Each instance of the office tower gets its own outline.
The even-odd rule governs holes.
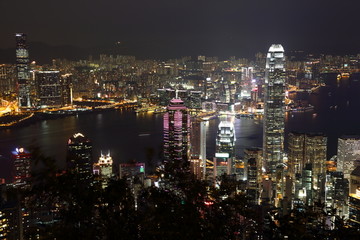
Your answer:
[[[103,188],[107,187],[108,182],[112,176],[113,175],[113,171],[112,167],[113,163],[112,157],[110,155],[110,151],[109,153],[105,155],[106,154],[101,153],[101,157],[100,155],[98,162],[93,164],[93,173],[99,177],[102,184]]]
[[[269,171],[272,175],[275,174],[277,165],[283,162],[283,152],[284,132],[285,124],[284,120],[285,114],[285,70],[284,66],[285,62],[284,49],[280,44],[273,44],[270,48],[267,55],[266,63],[265,86],[264,116],[263,139],[263,147],[264,165],[267,171]]]
[[[234,123],[230,121],[226,120],[221,120],[218,126],[218,128],[216,142],[216,152],[219,153],[227,153],[231,159],[235,156],[235,148],[234,150],[236,138],[235,133]]]
[[[23,148],[16,148],[12,153],[11,155],[14,162],[14,184],[19,185],[25,185],[27,181],[30,176],[31,160],[31,156],[30,152],[29,152]]]
[[[177,161],[185,163],[189,160],[190,152],[190,116],[186,107],[181,99],[172,99],[167,107],[167,111],[164,115],[163,121],[164,127],[164,158],[165,162],[170,162]]]
[[[214,177],[218,177],[225,173],[228,174],[232,174],[232,171],[235,154],[235,143],[236,139],[234,126],[233,122],[226,120],[221,120],[218,127],[216,142],[216,151],[214,161]]]
[[[306,163],[308,164],[305,164],[302,170],[302,186],[304,193],[304,198],[303,200],[306,205],[312,205],[313,203],[313,177],[312,164],[310,163]]]
[[[251,158],[246,161],[247,176],[247,181],[246,192],[252,204],[259,204],[259,198],[260,190],[258,180],[258,164],[255,158]]]
[[[72,74],[65,74],[61,76],[62,97],[63,105],[72,105],[73,103],[73,91],[72,78],[73,80]]]
[[[352,172],[350,176],[350,182],[349,201],[349,224],[356,227],[360,227],[360,167],[358,166]]]
[[[39,105],[42,107],[59,107],[63,105],[62,90],[62,85],[60,79],[60,75],[59,71],[39,71],[35,73],[35,81],[37,93],[37,97],[39,101]]]
[[[16,33],[16,59],[17,77],[18,97],[19,107],[31,107],[30,94],[30,75],[29,56],[28,49],[26,41],[27,36],[23,33]]]
[[[338,152],[337,157],[338,155],[337,164],[337,171],[340,171],[344,173],[344,178],[349,179],[350,179],[350,173],[355,169],[355,165],[356,160],[360,160],[360,136],[342,136],[342,137],[338,139]]]
[[[245,176],[245,179],[247,179],[247,193],[249,196],[253,204],[259,204],[261,188],[262,180],[263,182],[262,159],[262,149],[258,148],[245,148],[244,152]]]
[[[6,64],[0,64],[0,97],[7,99],[6,98],[11,95],[10,94],[15,92],[16,90],[16,69],[14,65]]]
[[[68,141],[68,145],[67,166],[69,171],[78,175],[78,176],[81,181],[85,181],[90,179],[92,172],[92,144],[89,139],[80,133],[75,133]]]
[[[348,209],[349,182],[344,176],[342,172],[329,172],[326,174],[325,189],[325,207],[329,214],[335,209],[337,215],[342,216],[347,215]]]
[[[255,159],[257,167],[257,184],[259,184],[260,186],[262,179],[263,168],[262,160],[262,156],[263,152],[261,148],[257,148],[253,147],[254,148],[246,148],[244,151],[244,160],[245,164],[251,159]],[[247,169],[246,171],[248,171]]]
[[[314,197],[318,198],[323,195],[322,182],[325,178],[326,168],[327,139],[327,137],[322,134],[308,134],[292,132],[289,134],[288,145],[288,173],[290,177],[295,181],[301,174],[306,163],[312,163],[313,188],[314,186],[315,193]]]
[[[191,150],[190,148],[191,160],[190,167],[193,173],[201,179],[201,178],[205,178],[206,170],[206,122],[199,119],[193,119],[191,122],[191,129],[190,140]]]
[[[306,134],[301,133],[291,132],[290,134],[289,132],[288,145],[288,172],[290,176],[295,180],[295,176],[301,174],[305,163],[304,149],[305,135]]]
[[[305,139],[305,161],[311,163],[312,163],[313,179],[315,193],[314,197],[318,198],[323,195],[324,190],[322,186],[323,180],[325,180],[326,166],[327,142],[327,137],[321,134],[306,134]]]

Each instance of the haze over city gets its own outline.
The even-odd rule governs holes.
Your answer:
[[[86,48],[94,53],[100,48],[104,51],[116,50],[119,54],[128,54],[143,58],[172,58],[190,55],[253,57],[256,52],[266,52],[268,46],[275,42],[281,42],[287,50],[302,50],[307,52],[337,54],[348,54],[359,51],[360,33],[356,29],[358,21],[357,13],[360,3],[355,1],[316,0],[293,1],[279,0],[274,1],[260,0],[193,1],[187,0],[180,1],[146,0],[127,0],[121,1],[109,0],[105,1],[85,0],[72,1],[66,0],[61,2],[44,0],[30,1],[23,0],[15,1],[1,0],[0,8],[4,10],[0,16],[1,30],[0,48],[15,48],[13,34],[17,32],[26,32],[29,36],[29,41],[43,43],[52,46],[73,46],[79,48]],[[44,56],[49,48],[39,47],[41,51],[32,53],[31,58]],[[68,57],[78,57],[73,55],[76,50],[65,48]],[[57,56],[51,57],[63,57],[64,53],[60,50],[52,50]],[[6,61],[14,61],[6,51]],[[47,54],[43,61],[48,61],[52,58]],[[84,51],[79,50],[78,55],[85,55]],[[121,43],[115,47],[116,42]]]

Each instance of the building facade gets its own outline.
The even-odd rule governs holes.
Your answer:
[[[30,65],[29,54],[27,44],[27,38],[26,34],[22,33],[16,33],[15,38],[16,36],[16,61],[17,77],[18,99],[19,107],[31,107],[31,103],[30,94],[31,90],[30,81]]]
[[[31,158],[31,153],[26,150],[25,149],[20,147],[21,148],[16,148],[12,153],[11,155],[14,163],[14,183],[17,185],[22,185],[26,184],[27,181],[30,176],[31,166],[31,162],[32,156]]]
[[[338,139],[338,144],[337,165],[337,171],[339,171],[343,172],[345,178],[349,180],[351,172],[356,168],[356,165],[357,161],[360,161],[360,136],[342,136],[342,137]]]
[[[235,130],[233,122],[232,122],[225,119],[220,121],[218,128],[216,142],[216,150],[214,162],[214,177],[218,177],[225,173],[228,174],[232,174],[234,160],[235,154],[235,143],[236,139]]]
[[[39,71],[35,73],[35,80],[36,84],[37,96],[39,103],[40,107],[58,107],[63,105],[62,90],[62,85],[60,79],[60,75],[59,71]]]
[[[183,162],[187,162],[190,157],[190,116],[188,110],[181,99],[172,99],[167,107],[167,111],[164,115],[163,121],[164,133],[164,158],[165,162],[179,161]]]
[[[83,181],[89,180],[92,174],[92,144],[89,139],[80,133],[75,133],[68,141],[68,146],[67,165],[68,171],[73,173],[78,174],[80,180]]]
[[[263,142],[263,153],[265,168],[268,171],[272,174],[276,173],[277,165],[283,162],[284,139],[285,117],[285,69],[284,65],[285,63],[284,48],[279,44],[273,44],[270,48],[267,55],[266,64],[265,87],[264,115]]]
[[[322,190],[322,183],[325,178],[326,171],[326,167],[327,141],[327,137],[322,134],[305,133],[289,132],[288,147],[288,173],[290,177],[294,180],[298,179],[301,175],[303,173],[303,169],[306,164],[311,164],[312,176],[312,181],[313,185],[316,195],[315,197],[319,197]]]
[[[110,152],[107,154],[105,154],[101,153],[101,157],[100,155],[98,162],[93,164],[93,173],[97,176],[99,177],[103,187],[104,188],[106,187],[109,181],[113,175],[113,161],[111,155],[110,157]]]

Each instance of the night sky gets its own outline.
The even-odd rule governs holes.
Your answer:
[[[30,42],[42,42],[53,46],[66,45],[81,47],[110,46],[118,41],[130,51],[150,57],[160,55],[178,56],[199,54],[225,56],[252,56],[258,51],[266,52],[271,43],[281,43],[288,50],[303,50],[311,52],[319,52],[343,54],[360,52],[360,44],[359,17],[360,1],[352,0],[336,1],[332,0],[223,0],[80,0],[0,0],[0,29],[1,33],[0,42],[0,48],[14,48],[14,32],[26,32]]]

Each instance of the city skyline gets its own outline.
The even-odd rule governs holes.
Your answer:
[[[0,151],[1,155],[0,190],[7,194],[14,189],[30,190],[33,201],[0,199],[0,218],[3,223],[1,235],[30,236],[34,234],[45,236],[49,233],[60,236],[53,228],[68,224],[71,229],[85,229],[87,222],[91,224],[103,221],[98,213],[104,211],[108,220],[108,214],[131,210],[134,216],[140,216],[144,213],[156,216],[151,210],[165,206],[163,202],[152,204],[148,196],[159,194],[158,200],[172,202],[171,211],[162,216],[172,218],[174,211],[185,211],[185,216],[199,213],[199,227],[194,227],[194,234],[203,236],[205,227],[214,207],[221,211],[215,217],[227,216],[230,223],[218,224],[216,228],[234,226],[225,239],[241,234],[242,239],[249,239],[241,221],[233,221],[245,211],[261,211],[268,214],[243,215],[251,222],[253,238],[273,239],[265,232],[273,232],[272,236],[285,234],[277,220],[289,222],[287,218],[301,219],[295,215],[316,211],[320,218],[331,219],[344,217],[348,235],[357,230],[360,218],[359,203],[360,196],[359,173],[358,136],[353,137],[356,143],[342,141],[340,137],[350,129],[352,135],[360,134],[359,123],[360,54],[348,56],[306,55],[301,60],[291,55],[286,57],[284,47],[278,43],[272,44],[267,54],[257,53],[254,60],[232,56],[225,60],[213,56],[199,55],[161,61],[153,59],[141,60],[132,55],[106,54],[85,59],[53,59],[51,66],[29,61],[24,34],[18,34],[17,64],[0,64]],[[340,224],[327,224],[308,218],[302,234],[321,235],[317,231],[324,230],[323,235],[335,235]],[[30,150],[27,157],[8,158],[9,150],[15,146]],[[137,236],[147,236],[147,225],[140,221],[136,228]],[[170,226],[156,224],[160,235],[177,231]],[[24,95],[20,84],[28,88],[30,107],[20,103]],[[43,209],[42,197],[55,200]],[[82,201],[90,192],[95,202]],[[89,209],[85,215],[75,213],[85,207]],[[46,219],[50,223],[43,232],[41,226]],[[16,185],[16,178],[24,179],[23,184]],[[30,78],[23,82],[24,69]],[[109,151],[106,160],[102,153],[105,149]],[[123,222],[131,224],[130,218],[125,218]],[[74,213],[68,219],[66,211]],[[117,202],[126,199],[126,205]],[[194,186],[195,194],[188,190]],[[17,204],[9,208],[7,204]],[[15,215],[24,217],[10,218]]]

